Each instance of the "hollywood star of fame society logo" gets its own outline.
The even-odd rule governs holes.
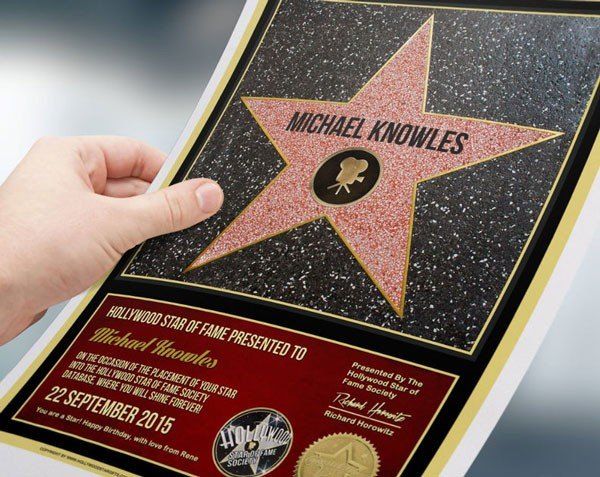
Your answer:
[[[433,15],[408,40],[348,102],[279,98],[244,97],[243,102],[285,162],[284,168],[185,270],[190,271],[222,257],[318,219],[326,219],[395,311],[402,316],[406,289],[414,211],[419,183],[556,138],[562,133],[525,126],[496,122],[487,118],[472,118],[426,111],[427,91],[433,35]]]
[[[284,415],[274,410],[266,409],[250,409],[235,416],[222,427],[215,440],[213,448],[213,456],[215,464],[221,473],[230,477],[256,477],[268,474],[280,464],[289,453],[293,437],[291,425]]]

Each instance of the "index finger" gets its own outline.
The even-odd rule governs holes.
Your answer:
[[[135,177],[148,182],[152,181],[164,163],[166,156],[162,151],[140,141],[128,137],[112,136],[85,136],[77,138],[82,142],[85,152],[82,156],[84,161],[90,161],[95,166],[105,167],[106,177],[115,179],[131,177]]]

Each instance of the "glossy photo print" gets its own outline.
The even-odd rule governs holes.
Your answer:
[[[439,1],[400,4],[393,0],[248,0],[201,98],[183,101],[193,112],[149,188],[148,213],[94,225],[94,208],[78,221],[98,232],[148,228],[145,238],[154,236],[151,217],[155,211],[174,229],[187,204],[206,212],[201,179],[169,189],[168,185],[203,177],[219,182],[226,196],[222,210],[194,227],[135,244],[102,279],[70,302],[0,385],[0,458],[7,473],[191,476],[263,477],[466,475],[513,395],[540,345],[580,263],[594,260],[583,258],[600,200],[600,155],[598,98],[600,10],[591,2]],[[563,310],[564,325],[528,379],[530,399],[507,427],[485,446],[498,456],[480,458],[473,475],[567,473],[586,466],[587,449],[593,448],[597,383],[589,379],[595,349],[591,301],[576,308],[593,293],[589,271],[579,279],[588,282]],[[171,74],[136,107],[123,107],[110,115],[136,125],[138,117],[165,115],[182,89],[172,79],[207,61],[189,38],[161,53],[173,67],[151,60],[154,69]],[[186,0],[178,16],[169,16],[170,5],[152,12],[157,21],[138,20],[149,31],[164,32],[150,43],[132,27],[141,3],[117,20],[149,49],[188,26],[195,34],[220,23],[196,2]],[[155,76],[145,71],[125,82],[136,88]],[[200,92],[199,74],[188,73],[194,94]],[[100,65],[101,56],[86,46],[84,56]],[[110,97],[116,93],[100,78],[97,86]],[[74,110],[96,110],[83,101]],[[136,116],[118,115],[124,109]]]
[[[285,0],[280,5],[228,104],[193,157],[183,163],[184,178],[209,176],[223,185],[227,199],[222,213],[197,227],[149,241],[140,248],[122,274],[126,277],[167,281],[244,295],[352,322],[469,354],[473,353],[496,312],[531,241],[550,196],[562,173],[595,87],[600,59],[588,39],[600,29],[595,18],[527,12],[472,11],[363,3]]]

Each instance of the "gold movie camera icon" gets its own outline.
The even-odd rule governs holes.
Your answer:
[[[342,188],[345,189],[347,193],[351,193],[349,186],[356,182],[362,183],[365,177],[358,175],[365,171],[366,171],[369,166],[368,161],[356,159],[355,157],[349,157],[340,162],[340,171],[336,177],[336,183],[330,185],[327,189],[337,188],[335,195],[339,193]]]

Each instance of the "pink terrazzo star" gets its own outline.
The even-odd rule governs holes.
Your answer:
[[[347,246],[398,314],[402,316],[416,187],[419,182],[557,137],[555,132],[483,120],[431,113],[425,111],[429,63],[433,26],[433,16],[422,26],[361,90],[348,103],[272,98],[244,98],[244,102],[286,163],[286,167],[200,255],[186,270],[191,270],[230,253],[319,218],[328,219]],[[362,200],[345,206],[330,206],[317,202],[311,192],[311,182],[316,170],[327,157],[347,148],[365,148],[379,158],[382,168],[380,181],[370,194]],[[356,133],[357,119],[345,135],[331,134],[331,129],[325,128],[315,132],[320,123],[315,122],[303,131],[285,130],[296,112],[364,118],[360,133]],[[434,141],[425,141],[421,147],[409,145],[412,137],[408,134],[404,143],[397,137],[399,144],[382,137],[384,128],[375,136],[369,137],[378,120],[431,129],[429,139],[435,129],[439,129]],[[462,147],[458,147],[457,137],[460,133],[467,134],[462,136]],[[450,141],[439,146],[443,137]]]

